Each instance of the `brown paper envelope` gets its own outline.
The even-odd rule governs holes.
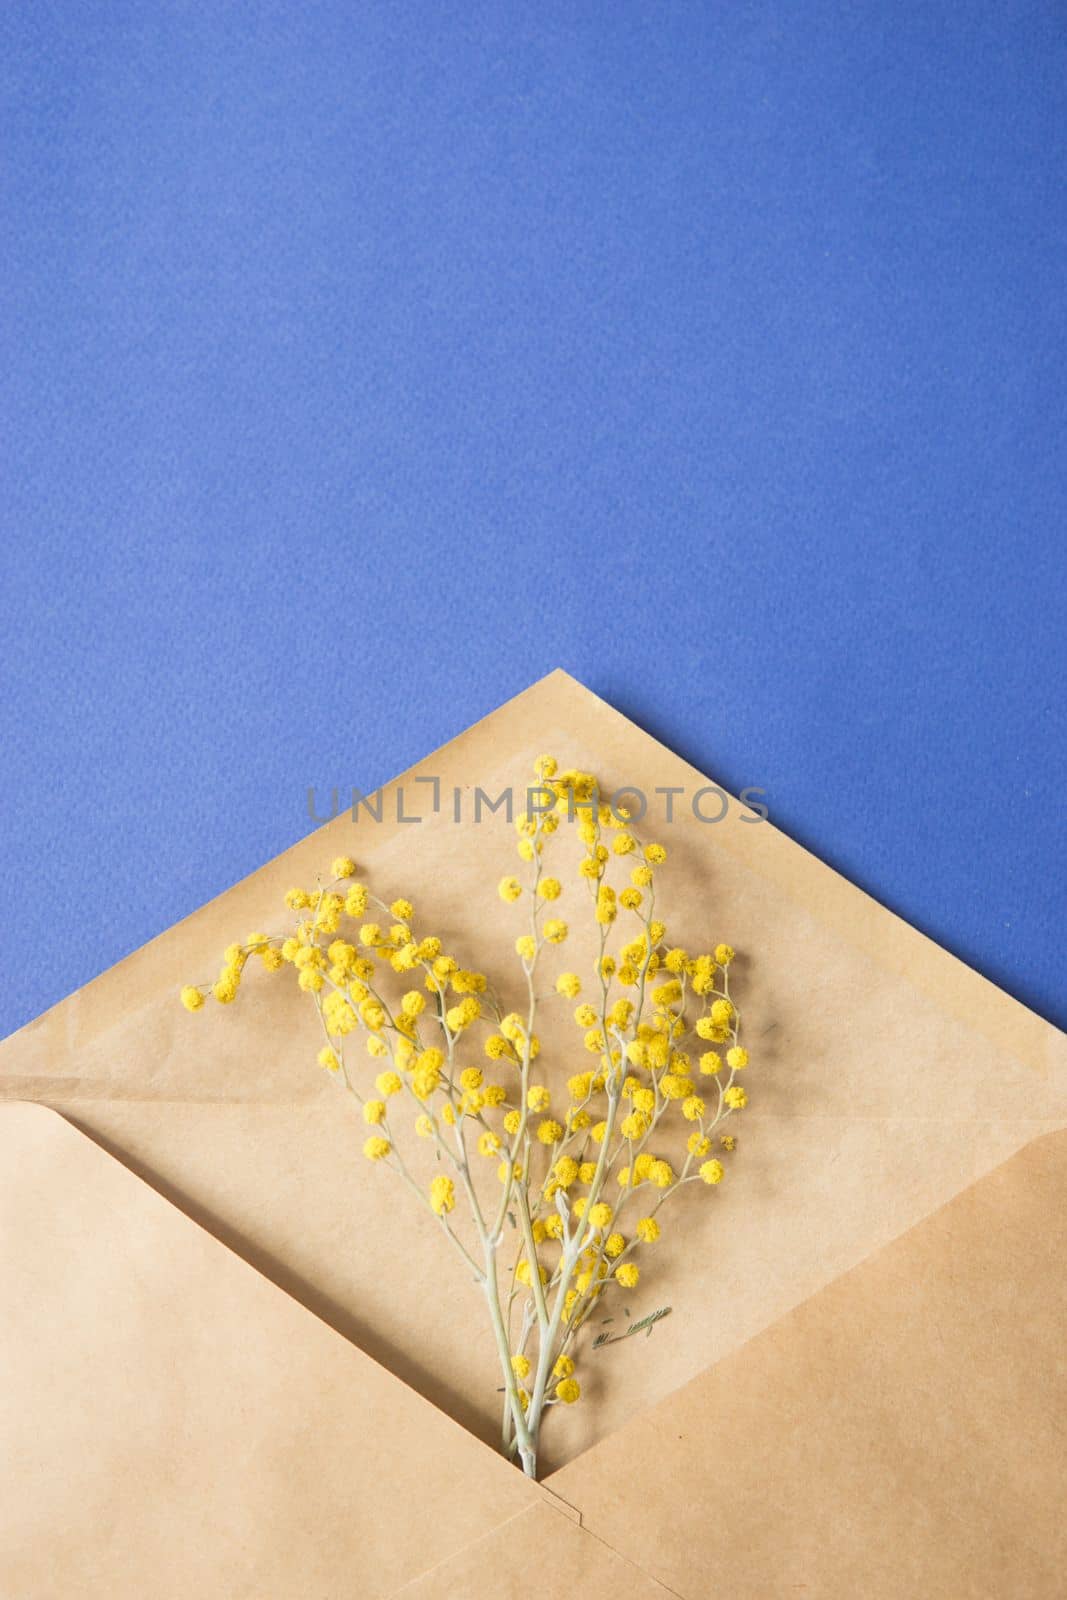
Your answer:
[[[807,1594],[828,1599],[917,1593],[952,1600],[996,1594],[1052,1600],[1063,1591],[1067,1386],[1062,1340],[1067,1299],[1067,1135],[1042,1139],[702,1376],[537,1487],[293,1302],[65,1123],[42,1107],[11,1105],[0,1111],[0,1258],[9,1292],[0,1321],[0,1365],[5,1373],[0,1536],[1,1592],[27,1600],[184,1596],[324,1599],[338,1593],[417,1600],[533,1600],[549,1589],[604,1600]]]
[[[583,1361],[584,1401],[547,1419],[541,1454],[545,1470],[561,1466],[699,1374],[926,1215],[1035,1136],[1067,1122],[1064,1038],[736,803],[718,825],[697,821],[687,801],[707,780],[563,673],[555,673],[474,727],[385,791],[382,823],[343,815],[0,1045],[0,1093],[53,1105],[274,1281],[479,1437],[494,1443],[499,1428],[494,1349],[478,1296],[442,1247],[437,1227],[358,1152],[363,1131],[313,1058],[318,1044],[307,1004],[287,975],[250,977],[238,1004],[189,1017],[175,1002],[179,982],[210,979],[223,945],[253,929],[286,926],[280,898],[291,882],[312,883],[336,853],[351,852],[375,888],[413,898],[422,931],[435,931],[514,994],[514,908],[501,905],[494,884],[515,866],[514,835],[500,816],[470,821],[475,785],[494,797],[509,783],[521,795],[541,750],[598,772],[605,790],[639,784],[662,815],[656,788],[682,787],[677,821],[642,825],[672,853],[662,888],[671,937],[693,949],[726,939],[742,952],[736,973],[753,1061],[739,1149],[716,1192],[684,1190],[664,1213],[666,1227],[629,1302],[635,1318],[668,1302],[674,1310],[652,1337],[609,1345]],[[560,1078],[574,1069],[574,1027],[564,1007],[541,1027],[545,1060]],[[580,966],[583,937],[575,914],[565,964]],[[437,778],[442,810],[432,814],[432,786],[415,778]],[[453,823],[452,792],[460,789],[464,821]]]
[[[0,1107],[0,1373],[0,1592],[6,1600],[125,1600],[144,1595],[156,1600],[325,1600],[334,1596],[379,1597],[532,1503],[543,1493],[482,1444],[292,1300],[54,1113],[33,1104]]]

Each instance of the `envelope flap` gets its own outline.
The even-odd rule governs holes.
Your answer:
[[[262,1600],[384,1594],[464,1545],[484,1527],[515,1514],[539,1493],[518,1472],[287,1296],[55,1113],[38,1106],[15,1104],[0,1107],[0,1359],[4,1447],[0,1454],[0,1587],[23,1600],[126,1595],[255,1597]]]
[[[1067,1477],[1067,1272],[1067,1132],[1041,1137],[914,1228],[799,1306],[753,1340],[548,1479],[550,1487],[581,1510],[585,1525],[687,1600],[700,1600],[710,1589],[746,1600],[802,1591],[813,1596],[894,1600],[904,1593],[958,1600],[991,1595],[1060,1596],[1067,1553],[1064,1488]]]

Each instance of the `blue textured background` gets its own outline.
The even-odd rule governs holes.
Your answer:
[[[0,1034],[16,1026],[307,831],[306,786],[377,785],[553,666],[561,664],[732,787],[763,785],[776,822],[1046,1016],[1067,1021],[1063,832],[1067,424],[1067,22],[1060,4],[946,0],[816,3],[319,4],[33,1],[0,12],[5,170],[0,286],[3,302],[3,894]]]

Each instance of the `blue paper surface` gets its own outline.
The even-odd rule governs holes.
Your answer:
[[[731,788],[764,787],[773,821],[1047,1017],[1067,1021],[1064,696],[1067,475],[1067,29],[1055,3],[539,4],[24,3],[0,14],[4,220],[0,241],[3,324],[3,777],[2,1035],[308,831],[307,787],[374,788],[555,665],[565,667]]]

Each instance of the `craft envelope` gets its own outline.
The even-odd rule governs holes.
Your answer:
[[[572,1588],[586,1596],[1062,1596],[1066,1562],[1067,1067],[1063,1037],[734,801],[720,822],[701,821],[721,809],[709,781],[560,671],[494,713],[382,792],[382,821],[346,813],[0,1045],[0,1231],[5,1289],[0,1317],[0,1597],[13,1600],[99,1596],[533,1596]],[[497,878],[515,869],[514,834],[498,814],[473,818],[474,791],[522,794],[541,751],[650,797],[644,831],[669,847],[661,894],[673,939],[693,949],[724,939],[738,947],[751,1096],[724,1184],[684,1191],[630,1303],[634,1316],[671,1304],[652,1336],[620,1340],[582,1357],[583,1401],[545,1420],[543,1483],[531,1484],[499,1456],[495,1356],[476,1291],[403,1188],[358,1155],[363,1129],[315,1059],[307,1002],[284,975],[250,974],[237,1004],[188,1017],[175,1002],[179,984],[209,978],[221,947],[253,929],[280,930],[284,889],[314,882],[337,853],[352,853],[375,889],[415,900],[417,919],[508,991],[513,915],[495,896]],[[574,1071],[574,1027],[566,1009],[540,1032],[559,1077]],[[566,964],[583,956],[577,904]]]

